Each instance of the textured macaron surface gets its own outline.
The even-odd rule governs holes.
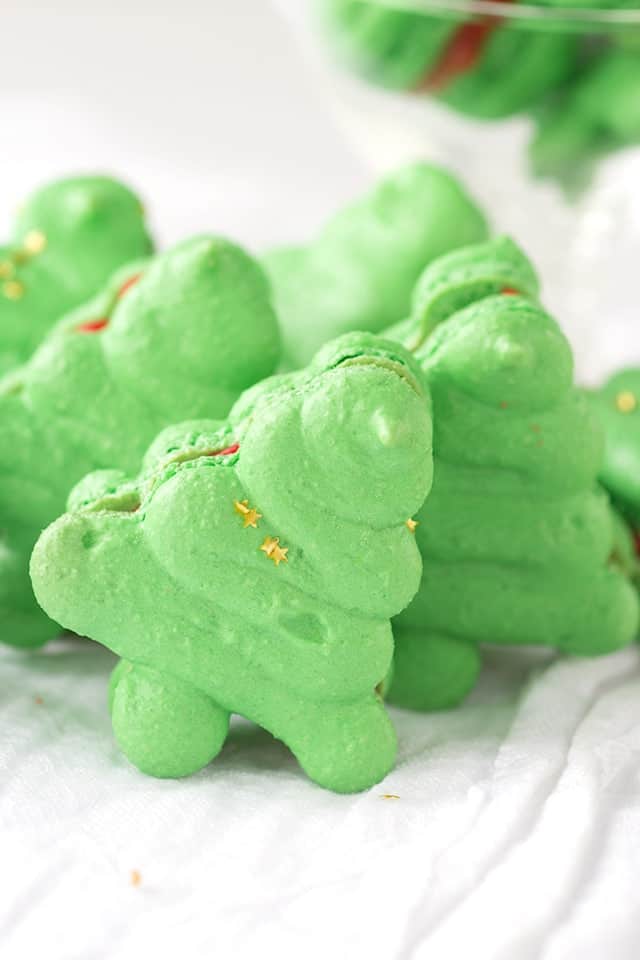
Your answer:
[[[637,628],[638,610],[634,591],[615,561],[614,522],[607,495],[595,484],[602,460],[603,439],[600,425],[583,393],[574,388],[571,349],[555,321],[537,304],[537,282],[521,251],[510,241],[499,239],[489,244],[454,252],[431,266],[417,286],[414,316],[398,330],[407,344],[417,343],[416,354],[432,393],[434,425],[434,482],[431,495],[418,516],[417,540],[424,557],[423,583],[417,597],[397,621],[397,655],[391,698],[410,706],[445,705],[475,674],[478,664],[471,647],[480,643],[548,645],[567,652],[589,655],[607,652],[631,642]],[[447,655],[458,672],[450,689],[432,690],[428,676],[420,684],[420,664],[427,665],[424,649],[433,636],[438,652],[433,674],[444,677]],[[460,662],[464,649],[469,677],[465,681]],[[490,259],[492,245],[495,253],[493,276]]]
[[[70,511],[46,530],[34,550],[31,569],[36,595],[49,616],[115,650],[126,664],[113,680],[112,705],[115,734],[132,762],[154,775],[186,775],[212,758],[222,743],[202,731],[210,721],[195,718],[189,703],[207,702],[218,719],[235,711],[257,722],[288,744],[312,779],[329,788],[346,792],[365,788],[383,777],[393,762],[396,741],[376,689],[388,671],[393,650],[389,618],[408,604],[420,583],[421,561],[409,520],[421,507],[432,480],[430,402],[419,366],[401,347],[369,335],[350,335],[325,347],[307,370],[265,380],[242,396],[226,421],[185,423],[164,431],[150,448],[137,479],[109,470],[84,479],[71,496]],[[169,711],[185,735],[168,759],[157,725],[152,689],[164,703],[178,685],[186,709]],[[189,750],[191,722],[196,744],[209,742],[211,750]]]
[[[569,30],[524,29],[519,21],[509,22],[509,8],[514,0],[502,0],[505,16],[473,16],[458,10],[406,11],[367,0],[327,0],[322,5],[323,19],[330,39],[339,58],[373,82],[390,88],[430,94],[463,113],[482,119],[505,117],[529,108],[564,82],[577,66],[580,40]]]

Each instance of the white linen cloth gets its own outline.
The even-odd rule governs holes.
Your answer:
[[[71,960],[200,957],[268,958],[454,960],[467,956],[487,960],[637,960],[639,943],[638,868],[640,861],[640,657],[636,649],[600,660],[547,661],[510,650],[493,652],[481,684],[465,707],[429,717],[393,710],[400,740],[398,768],[380,785],[357,796],[335,796],[308,782],[285,747],[246,722],[235,725],[221,755],[207,770],[185,781],[155,781],[139,773],[120,755],[112,737],[104,696],[112,657],[86,641],[66,641],[32,657],[10,651],[0,653],[0,954],[8,960]]]

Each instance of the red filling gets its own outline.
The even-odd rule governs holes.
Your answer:
[[[517,289],[509,287],[506,287],[501,290],[502,295],[506,295],[515,296],[519,295],[520,292]]]
[[[637,531],[633,531],[633,538],[636,555],[640,556],[640,530],[635,530]]]
[[[234,443],[234,444],[226,448],[220,450],[210,451],[204,455],[212,457],[215,456],[226,456],[231,455],[237,452],[240,447],[240,443]]]
[[[96,333],[106,328],[109,323],[109,318],[99,318],[99,319],[87,321],[77,326],[75,331],[83,333]],[[142,273],[138,273],[133,275],[124,282],[118,290],[116,296],[116,300],[122,299],[126,294],[142,277]]]
[[[122,284],[117,293],[116,298],[118,300],[122,299],[127,292],[136,284],[138,283],[142,276],[142,272],[134,275],[129,278]]]
[[[433,93],[441,92],[457,78],[473,69],[481,58],[490,37],[501,25],[502,21],[497,16],[463,24],[454,33],[444,50],[440,58],[417,83],[415,90]],[[514,0],[497,0],[497,2],[509,3]]]
[[[109,324],[109,318],[101,318],[99,319],[87,321],[81,324],[76,327],[77,332],[88,333],[94,333],[102,330]]]

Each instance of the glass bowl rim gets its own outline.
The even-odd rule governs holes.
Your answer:
[[[623,29],[627,27],[640,27],[640,4],[637,9],[621,8],[611,8],[555,7],[543,6],[533,0],[523,0],[523,2],[504,2],[504,0],[372,0],[379,6],[420,13],[456,13],[510,20],[515,24],[520,21],[523,27],[528,25],[561,24],[587,31],[593,27],[609,29]]]

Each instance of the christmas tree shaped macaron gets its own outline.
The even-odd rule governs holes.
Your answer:
[[[410,521],[428,493],[432,475],[430,405],[417,364],[400,347],[365,334],[347,336],[326,346],[307,370],[266,380],[242,396],[226,421],[189,423],[166,430],[153,444],[136,479],[114,471],[88,476],[71,495],[68,512],[43,533],[33,553],[31,571],[37,599],[52,618],[110,648],[122,658],[111,680],[111,709],[115,735],[126,756],[143,771],[161,777],[185,776],[201,768],[218,753],[226,737],[230,713],[243,714],[289,745],[307,774],[320,785],[343,793],[363,789],[380,780],[394,764],[395,736],[377,690],[389,668],[393,646],[389,618],[408,604],[420,581],[421,563]]]
[[[483,240],[487,235],[487,226],[483,215],[455,178],[439,168],[417,162],[393,173],[381,181],[367,194],[343,209],[328,222],[309,246],[276,249],[263,258],[273,287],[277,311],[283,334],[283,360],[285,367],[296,368],[308,362],[319,347],[329,339],[352,330],[379,332],[406,314],[415,282],[426,265],[439,256],[461,246]]]
[[[150,254],[151,245],[144,223],[144,214],[139,200],[125,185],[105,177],[80,177],[51,183],[37,191],[19,210],[9,245],[0,245],[0,375],[28,358],[46,333],[61,316],[96,293],[119,266]]]
[[[584,183],[589,177],[596,162],[605,154],[640,143],[640,42],[636,31],[635,48],[613,47],[594,59],[575,82],[571,85],[539,115],[537,133],[531,148],[532,167],[536,174],[558,176],[570,187]]]
[[[279,355],[279,335],[266,280],[260,267],[241,249],[222,239],[204,236],[190,239],[156,258],[120,269],[99,295],[61,320],[26,365],[4,379],[0,387],[0,620],[3,642],[34,647],[58,632],[37,607],[28,578],[28,557],[41,529],[63,511],[70,488],[89,471],[101,468],[137,469],[142,453],[160,429],[181,418],[225,415],[243,389],[274,371]]]
[[[417,518],[416,537],[424,558],[423,581],[414,601],[395,622],[396,652],[390,700],[409,707],[429,709],[456,704],[476,681],[482,643],[547,645],[569,654],[601,655],[632,642],[638,623],[637,599],[617,560],[617,529],[607,496],[595,483],[602,461],[602,432],[585,396],[573,386],[571,349],[555,321],[539,306],[537,278],[523,253],[509,240],[501,239],[450,254],[430,266],[416,287],[412,317],[392,332],[414,351],[432,393],[434,426],[434,482],[431,495]]]

